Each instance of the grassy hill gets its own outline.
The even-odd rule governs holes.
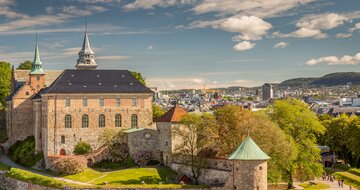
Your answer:
[[[345,85],[349,84],[358,85],[360,84],[360,72],[336,72],[338,73],[334,73],[328,74],[322,77],[316,78],[297,78],[286,80],[279,84],[280,87],[309,87],[330,86]]]

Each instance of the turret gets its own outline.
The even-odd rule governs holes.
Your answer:
[[[29,82],[32,89],[36,92],[41,91],[39,90],[45,87],[45,73],[43,70],[42,63],[40,59],[40,53],[39,51],[37,38],[36,36],[35,52],[34,59],[32,63],[32,68],[29,74]]]
[[[230,155],[228,159],[232,161],[233,165],[232,170],[232,180],[227,184],[229,189],[248,190],[267,190],[267,160],[271,159],[267,154],[263,152],[251,138],[250,136],[247,136],[240,146],[239,146],[237,150]]]
[[[75,68],[78,70],[95,70],[97,67],[97,65],[95,61],[95,55],[93,51],[91,49],[89,40],[88,35],[86,30],[85,33],[82,48],[78,54],[77,64],[76,64]]]

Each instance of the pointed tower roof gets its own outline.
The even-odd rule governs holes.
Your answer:
[[[247,136],[243,142],[241,144],[236,151],[231,154],[228,159],[231,160],[266,160],[270,159],[270,157],[260,149],[256,143],[252,140],[250,136]]]
[[[89,40],[88,35],[86,30],[85,33],[82,47],[81,51],[78,53],[82,52],[80,53],[87,54],[94,54],[94,53],[91,49]]]
[[[35,52],[34,59],[32,63],[32,69],[30,73],[28,74],[45,74],[42,67],[42,63],[40,59],[40,55],[39,51],[37,38],[37,34],[36,33],[36,37]]]
[[[182,117],[187,114],[187,111],[186,111],[178,105],[177,104],[172,108],[159,119],[158,118],[157,122],[171,122],[176,123],[181,122]]]

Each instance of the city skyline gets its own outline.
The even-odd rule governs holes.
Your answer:
[[[264,83],[280,82],[287,79],[299,77],[318,77],[332,72],[345,71],[357,71],[357,65],[360,61],[359,47],[360,11],[355,8],[360,6],[360,2],[353,0],[340,1],[310,0],[267,1],[233,0],[224,1],[206,0],[154,0],[150,1],[130,0],[76,0],[50,1],[0,0],[0,51],[1,61],[7,61],[15,65],[26,60],[32,60],[35,41],[35,30],[39,33],[40,53],[45,70],[72,69],[76,63],[77,54],[81,48],[85,21],[87,20],[90,41],[99,69],[126,69],[141,72],[146,79],[149,86],[155,86],[162,89],[202,88],[205,83],[207,87],[242,86],[259,86]]]

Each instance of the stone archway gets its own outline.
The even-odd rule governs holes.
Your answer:
[[[61,149],[60,151],[60,155],[66,155],[66,150],[65,149]]]
[[[87,163],[88,167],[89,167],[93,166],[94,162],[94,160],[90,158],[88,160],[87,158]]]

